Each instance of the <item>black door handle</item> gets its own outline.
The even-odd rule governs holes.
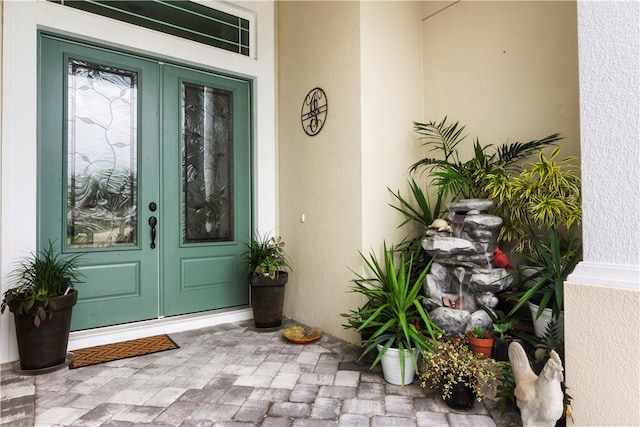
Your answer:
[[[155,249],[156,245],[155,246],[156,232],[157,219],[154,215],[149,218],[149,224],[151,227],[151,242],[150,247],[151,249]]]

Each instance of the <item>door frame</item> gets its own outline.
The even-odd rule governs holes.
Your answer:
[[[255,49],[253,57],[247,57],[121,22],[40,0],[3,3],[2,136],[2,205],[1,209],[2,293],[11,286],[6,277],[18,260],[24,255],[37,250],[38,221],[36,209],[37,187],[37,138],[35,125],[37,114],[37,31],[41,30],[90,41],[159,58],[170,59],[196,67],[227,74],[238,75],[251,81],[254,100],[252,121],[254,130],[252,159],[253,165],[253,228],[263,233],[276,230],[276,197],[275,76],[274,1],[234,4],[227,4],[236,13],[249,15],[255,24]],[[183,319],[157,319],[153,325],[137,325],[128,329],[111,327],[70,336],[70,349],[144,335],[153,331],[156,326],[167,332],[182,330],[228,321],[235,317],[250,318],[250,310],[240,309],[225,313],[214,313],[208,317],[186,315]],[[0,318],[0,363],[18,359],[12,317],[6,312]]]

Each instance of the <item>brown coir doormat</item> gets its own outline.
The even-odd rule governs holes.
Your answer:
[[[86,348],[73,351],[74,358],[69,368],[73,369],[88,366],[106,362],[170,350],[180,348],[167,334],[131,340],[117,343]]]

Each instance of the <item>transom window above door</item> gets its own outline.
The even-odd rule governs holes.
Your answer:
[[[46,0],[48,1],[114,19],[219,48],[246,56],[250,56],[250,20],[187,0],[157,0],[153,1],[143,0],[126,1],[84,0]]]

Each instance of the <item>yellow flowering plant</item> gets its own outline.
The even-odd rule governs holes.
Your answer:
[[[462,383],[473,390],[478,402],[482,401],[488,393],[495,391],[497,385],[496,378],[496,363],[492,358],[480,359],[470,351],[465,338],[457,336],[442,336],[433,342],[431,348],[423,353],[423,363],[419,374],[420,384],[423,388],[441,389],[443,399],[450,398],[455,385]]]

